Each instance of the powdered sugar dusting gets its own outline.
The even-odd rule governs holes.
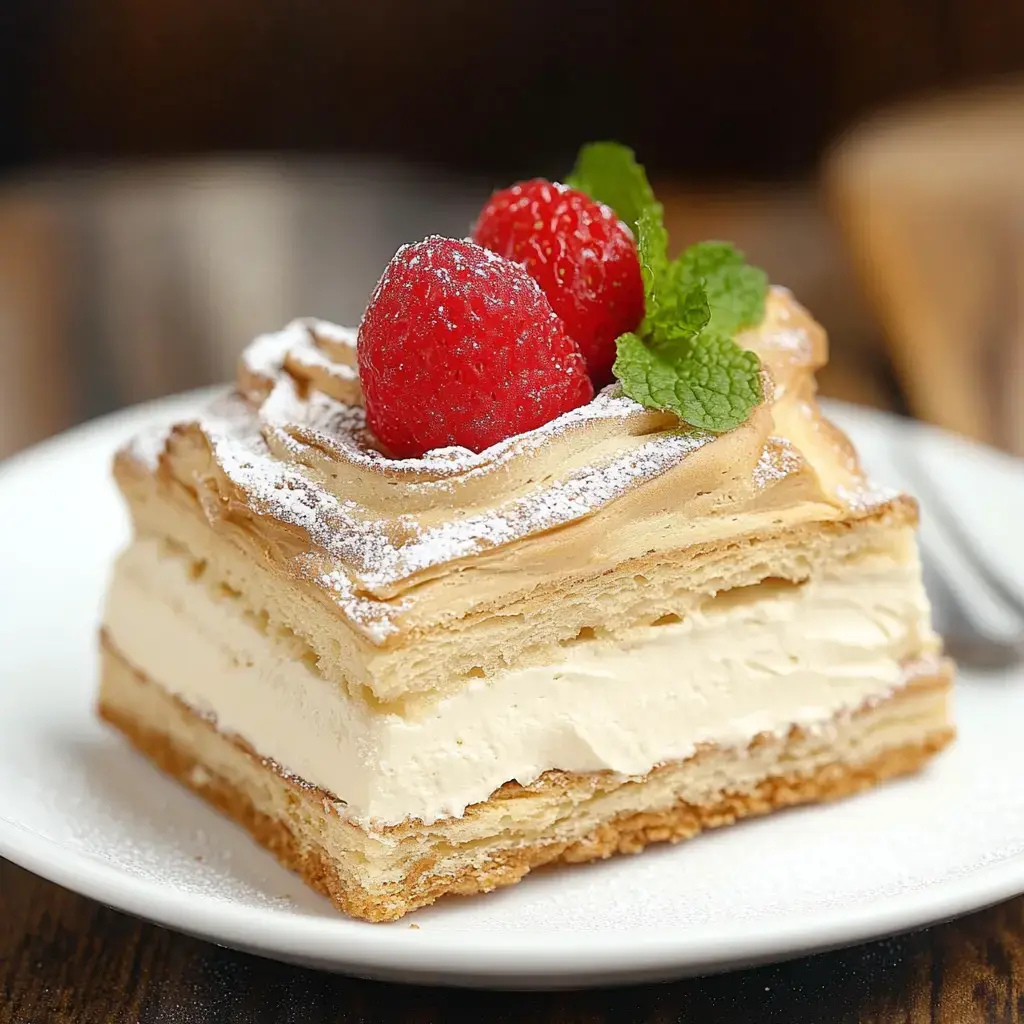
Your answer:
[[[362,409],[348,412],[348,430],[321,440],[344,454],[345,458],[356,466],[411,478],[408,486],[415,490],[436,489],[447,479],[458,478],[467,479],[486,473],[490,473],[514,460],[537,450],[556,439],[597,421],[623,421],[632,416],[651,415],[638,403],[623,395],[618,385],[612,385],[600,393],[590,403],[576,408],[530,431],[508,438],[479,453],[457,446],[434,449],[417,458],[393,459],[358,441],[352,432],[364,429],[365,419]],[[291,423],[305,425],[314,430],[325,430],[325,421],[331,420],[336,426],[343,417],[336,408],[321,403],[319,408],[302,409],[293,405]],[[272,415],[278,423],[283,422],[279,407]],[[265,411],[260,414],[266,419],[271,415]]]
[[[790,351],[805,360],[809,358],[812,345],[810,337],[805,329],[784,328],[772,333],[772,342],[776,347]],[[784,318],[788,319],[788,310]]]
[[[795,446],[787,438],[771,437],[765,445],[753,472],[754,485],[759,489],[770,487],[800,469],[803,464],[803,457]],[[899,491],[879,484],[858,474],[856,486],[837,485],[834,489],[835,497],[851,511],[860,514],[869,513],[899,497]]]
[[[355,367],[342,363],[334,363],[323,351],[308,343],[292,350],[289,354],[289,359],[294,361],[301,366],[322,371],[340,380],[350,382],[357,380],[357,372]]]
[[[584,467],[557,484],[504,504],[490,512],[459,521],[449,522],[422,533],[412,541],[392,550],[377,564],[364,568],[363,579],[371,585],[384,585],[432,566],[461,558],[588,516],[627,491],[639,481],[654,478],[714,439],[713,435],[701,432],[689,434],[678,433],[661,436],[604,465]]]
[[[307,400],[300,397],[283,368],[286,358],[302,365],[324,369],[344,380],[355,380],[358,372],[350,365],[335,363],[314,344],[314,336],[333,339],[342,338],[354,347],[357,331],[309,319],[295,319],[279,332],[259,336],[243,355],[243,363],[249,371],[277,381],[270,395],[257,412],[263,422],[279,426],[301,426],[320,433],[324,448],[333,449],[355,465],[413,478],[432,477],[462,477],[482,469],[488,472],[593,421],[624,420],[632,416],[650,415],[650,411],[623,394],[618,383],[608,386],[592,400],[532,430],[508,438],[479,453],[455,446],[431,450],[418,458],[394,459],[361,442],[354,434],[365,428],[365,415],[361,408],[347,406],[315,391]]]
[[[507,439],[478,454],[462,448],[441,448],[416,459],[389,459],[368,443],[364,411],[296,380],[286,367],[306,365],[354,380],[352,364],[333,361],[317,339],[355,346],[356,332],[313,320],[294,320],[279,332],[259,336],[244,353],[242,367],[270,383],[258,406],[241,393],[228,394],[214,401],[198,419],[216,462],[253,512],[305,532],[310,548],[291,558],[290,571],[327,591],[349,619],[374,643],[384,643],[396,630],[409,599],[382,596],[400,584],[434,568],[588,517],[641,483],[661,475],[715,439],[713,434],[666,429],[672,420],[644,408],[622,394],[618,384],[606,388],[591,401],[535,429]],[[342,476],[333,473],[331,490],[303,463],[322,464],[324,454],[345,474],[380,473],[406,493],[442,492],[481,476],[501,481],[507,465],[568,435],[603,422],[616,425],[603,435],[618,442],[599,449],[601,457],[497,502],[485,511],[424,522],[409,512],[382,513],[346,497]],[[767,486],[800,466],[800,454],[782,438],[766,447],[754,477],[760,486]]]
[[[592,514],[643,479],[652,479],[714,439],[711,433],[662,433],[601,465],[582,467],[558,482],[501,504],[488,512],[425,529],[411,514],[384,519],[364,511],[355,502],[341,500],[288,462],[274,458],[263,432],[266,418],[294,411],[298,397],[293,384],[281,379],[264,406],[264,416],[259,418],[241,396],[229,395],[214,403],[201,418],[201,426],[212,444],[215,459],[229,479],[244,492],[254,511],[305,531],[322,558],[311,552],[292,567],[332,593],[349,617],[361,624],[368,635],[380,643],[395,630],[394,619],[404,604],[365,596],[365,588],[384,588],[434,566],[466,557]],[[320,396],[321,412],[341,405],[324,396]]]
[[[355,350],[356,334],[354,330],[311,318],[301,318],[292,321],[279,331],[258,336],[242,353],[242,363],[249,372],[270,379],[276,379],[281,373],[287,359],[298,365],[321,371],[346,382],[357,380],[357,371],[353,365],[333,361],[316,343],[318,338]]]
[[[765,445],[753,472],[753,483],[756,488],[765,489],[799,470],[802,464],[802,456],[787,438],[771,437]]]
[[[173,427],[173,423],[153,426],[141,431],[132,438],[128,445],[127,451],[130,456],[152,473],[158,468],[160,456],[164,453]]]
[[[309,337],[308,329],[302,320],[294,320],[279,331],[258,336],[244,350],[241,357],[242,364],[251,373],[270,378],[274,377],[280,373],[286,357],[291,349],[308,343]]]
[[[868,478],[864,478],[857,487],[853,488],[841,485],[836,487],[836,496],[852,511],[859,513],[868,513],[899,498],[902,492],[880,484]]]
[[[355,351],[357,343],[358,333],[356,329],[338,325],[328,321],[308,317],[298,320],[318,338],[338,346],[349,348]]]
[[[212,448],[215,459],[231,482],[242,489],[255,512],[304,530],[314,548],[322,552],[324,557],[348,562],[356,555],[372,559],[374,552],[383,550],[388,538],[382,521],[357,517],[355,503],[342,501],[287,463],[274,458],[262,433],[261,422],[241,396],[229,394],[214,402],[199,420]],[[348,572],[343,568],[326,572],[317,569],[322,561],[313,550],[302,555],[293,566],[297,574],[309,578],[331,592],[339,606],[352,621],[360,625],[374,642],[383,642],[394,630],[393,613],[403,610],[401,605],[358,596]],[[274,393],[286,388],[280,383]]]

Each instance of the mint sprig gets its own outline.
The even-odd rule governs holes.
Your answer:
[[[726,431],[746,421],[754,408],[761,400],[760,361],[755,353],[740,348],[729,336],[710,331],[703,334],[691,344],[677,349],[650,346],[634,333],[623,334],[617,341],[617,355],[614,371],[627,395],[646,407],[674,411],[686,424],[713,432]]]
[[[694,245],[684,251],[679,260],[681,274],[688,281],[702,280],[712,312],[711,326],[730,334],[763,320],[768,283],[767,275],[760,269],[747,264],[742,253],[729,242],[705,241]]]
[[[633,150],[613,142],[595,142],[583,146],[578,154],[576,164],[565,183],[612,208],[637,236],[637,221],[644,210],[656,208],[660,219],[662,207],[657,203],[643,167],[636,162]]]
[[[757,355],[736,345],[734,334],[763,320],[768,282],[763,270],[747,265],[742,254],[727,242],[704,242],[691,246],[675,260],[670,260],[663,211],[632,151],[613,142],[584,145],[568,183],[611,207],[631,227],[636,238],[645,292],[645,317],[637,331],[617,338],[617,358],[613,368],[625,394],[647,407],[674,412],[684,424],[714,432],[725,432],[745,422],[763,398],[760,361]]]

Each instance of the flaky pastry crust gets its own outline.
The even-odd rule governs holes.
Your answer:
[[[588,405],[476,455],[458,448],[428,453],[423,459],[390,460],[378,450],[365,425],[356,371],[354,332],[317,321],[298,321],[253,343],[241,360],[237,385],[193,418],[127,446],[116,459],[115,475],[131,506],[137,530],[168,537],[206,564],[216,564],[223,584],[260,594],[253,608],[296,607],[310,631],[303,635],[326,673],[385,702],[547,656],[552,646],[613,625],[645,624],[684,611],[689,597],[757,583],[768,575],[801,583],[830,560],[851,557],[916,524],[917,506],[906,496],[878,488],[866,477],[848,440],[822,416],[815,397],[814,371],[828,359],[825,333],[784,289],[770,292],[765,321],[739,340],[759,353],[765,366],[766,399],[746,424],[722,436],[680,429],[670,414],[645,409],[610,387]]]

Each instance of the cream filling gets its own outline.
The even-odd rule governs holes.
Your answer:
[[[876,556],[834,578],[724,593],[682,621],[631,629],[612,640],[588,640],[566,646],[559,664],[508,670],[493,677],[469,680],[464,688],[407,716],[378,708],[321,677],[312,658],[299,656],[297,643],[262,632],[234,597],[215,598],[205,584],[191,578],[186,560],[164,552],[155,540],[137,540],[119,561],[108,598],[105,625],[116,647],[142,672],[285,770],[328,791],[347,806],[347,815],[359,823],[393,824],[412,817],[428,822],[460,814],[511,779],[527,785],[549,769],[643,775],[658,763],[689,757],[702,742],[744,747],[760,732],[781,734],[794,725],[821,727],[842,712],[888,695],[905,681],[900,660],[936,646],[917,564]]]

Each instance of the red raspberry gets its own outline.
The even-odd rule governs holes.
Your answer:
[[[536,427],[592,399],[593,391],[583,358],[539,287],[522,267],[472,243],[434,236],[400,249],[386,269],[369,302],[358,332],[358,365],[369,427],[395,457],[416,457],[431,449],[458,445],[479,452],[501,440]]]
[[[608,207],[567,186],[537,179],[496,192],[482,211],[473,231],[473,241],[521,264],[539,284],[583,353],[593,384],[598,388],[611,381],[616,337],[637,327],[644,316],[643,286],[636,244],[629,229]]]

